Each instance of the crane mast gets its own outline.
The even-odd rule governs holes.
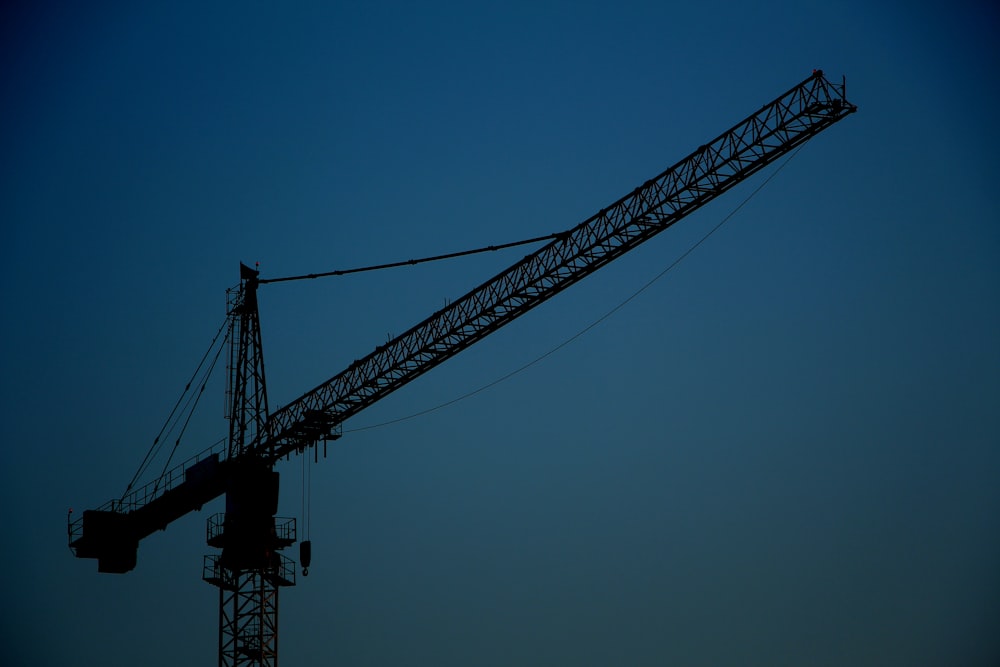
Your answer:
[[[229,315],[232,346],[228,395],[230,434],[225,447],[211,448],[162,477],[70,522],[70,545],[77,557],[97,559],[99,571],[121,573],[134,569],[140,540],[225,493],[226,511],[209,519],[208,542],[223,553],[205,558],[204,579],[220,588],[220,665],[277,665],[277,588],[295,584],[294,563],[277,552],[295,542],[295,520],[277,518],[278,474],[272,469],[280,459],[341,436],[341,423],[634,248],[857,110],[846,98],[846,83],[831,83],[820,70],[634,190],[440,310],[287,405],[269,414],[256,294],[258,286],[269,282],[242,264],[240,285],[231,292]]]
[[[204,557],[203,579],[219,589],[219,667],[235,667],[239,665],[276,665],[278,646],[278,590],[295,584],[294,563],[279,552],[295,542],[295,519],[277,517],[279,476],[272,466],[258,457],[246,455],[249,444],[265,432],[268,412],[267,396],[257,297],[259,271],[240,264],[240,285],[228,291],[230,357],[227,396],[230,425],[227,458],[232,468],[226,488],[225,511],[208,518],[207,543],[222,552]]]

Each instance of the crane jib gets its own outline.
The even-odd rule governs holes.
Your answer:
[[[857,109],[845,97],[846,84],[834,85],[819,70],[810,77],[641,186],[407,331],[354,363],[340,373],[269,416],[267,430],[251,448],[273,461],[316,443],[312,436],[319,424],[324,432],[334,433],[345,420],[677,222],[685,216]]]
[[[97,559],[101,571],[124,572],[134,568],[139,540],[225,492],[245,465],[270,467],[280,458],[339,436],[342,422],[644,242],[857,109],[846,98],[846,83],[834,84],[817,72],[650,180],[392,340],[359,359],[331,379],[267,416],[265,424],[237,455],[211,452],[198,463],[180,468],[169,483],[139,489],[69,523],[69,542],[78,557]],[[258,272],[246,266],[242,278],[256,289]],[[249,295],[246,304],[256,309],[255,296]]]

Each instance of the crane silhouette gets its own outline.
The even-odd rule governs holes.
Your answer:
[[[77,557],[97,559],[99,572],[124,573],[135,568],[139,541],[224,494],[226,510],[208,520],[208,544],[222,552],[205,557],[203,579],[219,588],[219,665],[278,665],[278,590],[295,584],[295,565],[281,551],[296,542],[295,519],[277,517],[279,476],[274,467],[280,461],[341,437],[343,422],[656,235],[858,109],[846,99],[846,82],[832,83],[817,69],[812,75],[642,185],[568,231],[550,236],[548,243],[353,363],[335,376],[271,413],[268,403],[257,296],[259,285],[284,279],[262,279],[258,270],[240,264],[240,283],[228,293],[229,384],[227,389],[228,439],[159,478],[75,519],[69,517],[69,544]],[[311,558],[310,543],[301,543],[300,559],[305,574]]]

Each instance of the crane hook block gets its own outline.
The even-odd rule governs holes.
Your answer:
[[[305,540],[300,543],[300,562],[302,566],[302,572],[303,576],[308,576],[308,568],[311,563],[311,540]]]

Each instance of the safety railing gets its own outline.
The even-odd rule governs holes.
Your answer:
[[[187,470],[197,464],[213,457],[224,460],[227,449],[227,439],[223,438],[204,450],[194,455],[175,467],[170,469],[157,479],[125,493],[121,498],[109,500],[95,510],[105,512],[128,513],[139,509],[183,483],[186,479]],[[83,520],[82,515],[74,520],[71,509],[68,518],[68,529],[69,541],[71,545],[83,535]]]

